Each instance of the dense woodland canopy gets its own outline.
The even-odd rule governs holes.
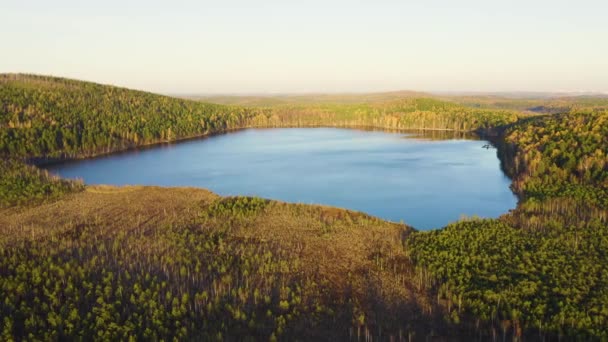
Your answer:
[[[38,157],[61,157],[78,158],[118,151],[133,147],[222,132],[227,130],[258,126],[271,127],[315,126],[363,126],[399,129],[446,129],[471,130],[490,127],[515,121],[517,116],[510,112],[497,113],[489,110],[475,110],[451,103],[428,98],[411,98],[376,104],[354,104],[290,105],[274,107],[252,108],[218,105],[174,98],[121,88],[52,77],[5,74],[0,76],[0,154],[15,156]]]
[[[608,116],[608,111],[561,114],[526,120],[507,130],[505,142],[512,147],[510,152],[515,154],[511,164],[513,174],[517,176],[514,187],[526,197],[540,199],[562,196],[583,200],[590,205],[608,206]]]
[[[588,109],[561,114],[529,118],[503,128],[501,139],[497,142],[505,170],[513,177],[513,189],[520,197],[520,203],[515,210],[499,219],[454,223],[441,230],[414,234],[407,244],[412,262],[425,272],[434,274],[429,286],[447,302],[449,319],[457,322],[470,320],[495,337],[510,332],[516,335],[523,335],[556,336],[586,339],[607,338],[608,316],[608,210],[606,210],[608,169],[608,111]]]
[[[38,76],[6,75],[0,76],[0,171],[0,233],[0,330],[2,339],[184,339],[351,339],[423,339],[430,336],[489,339],[528,338],[608,339],[608,113],[600,100],[576,99],[544,101],[545,105],[563,109],[558,114],[530,116],[494,109],[473,109],[447,101],[413,96],[365,103],[292,103],[250,107],[215,105],[76,81]],[[424,232],[339,209],[281,203],[253,198],[222,198],[199,189],[182,189],[89,187],[55,178],[22,161],[27,159],[84,157],[147,144],[254,126],[314,126],[319,125],[468,130],[489,133],[520,202],[517,208],[498,219],[459,221],[439,230]]]
[[[0,208],[21,204],[30,204],[59,197],[64,194],[77,191],[81,191],[84,187],[82,183],[78,181],[59,179],[61,178],[48,174],[48,172],[26,164],[17,160],[7,158],[0,161],[0,202]]]
[[[250,114],[247,110],[180,100],[148,93],[57,78],[17,75],[2,75],[0,79],[0,151],[13,156],[60,157],[72,157],[89,156],[157,142],[168,141],[236,127]]]

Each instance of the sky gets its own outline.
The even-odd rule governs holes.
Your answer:
[[[451,1],[427,0],[323,1],[259,0],[139,1],[117,0],[92,1],[60,0],[0,0],[0,72],[23,72],[74,78],[168,94],[245,94],[343,92],[370,92],[395,90],[485,92],[508,91],[583,91],[608,92],[608,1],[602,0],[469,0]]]

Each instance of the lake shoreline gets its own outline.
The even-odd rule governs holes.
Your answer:
[[[74,160],[40,167],[63,178],[82,179],[88,184],[129,185],[145,185],[169,187],[196,187],[208,189],[224,196],[252,196],[279,200],[293,203],[320,204],[360,211],[394,222],[406,222],[421,229],[439,228],[464,216],[498,217],[518,205],[510,188],[511,181],[500,169],[495,151],[483,149],[489,142],[464,133],[435,134],[418,130],[348,129],[341,127],[325,127],[313,129],[307,128],[255,128],[232,131],[233,135],[213,135],[214,139],[192,139],[189,144],[168,144],[164,147],[142,149],[82,160]],[[437,206],[445,208],[440,214],[430,214],[429,209]]]
[[[106,156],[153,148],[160,146],[167,146],[195,140],[204,139],[219,135],[227,134],[249,129],[305,128],[337,128],[370,131],[378,131],[396,133],[421,132],[450,132],[464,134],[476,135],[482,139],[483,133],[479,130],[462,130],[429,128],[406,128],[402,129],[378,126],[360,125],[278,125],[271,126],[265,125],[252,125],[249,126],[199,134],[168,141],[159,141],[117,149],[112,151],[89,154],[81,156],[41,157],[35,157],[23,158],[26,163],[37,167],[44,166],[48,166],[83,160],[93,159]]]

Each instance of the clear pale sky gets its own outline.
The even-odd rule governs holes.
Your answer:
[[[70,77],[165,93],[269,93],[378,91],[407,89],[425,91],[608,91],[608,1],[604,0],[477,0],[445,1],[432,0],[320,1],[263,1],[233,0],[199,1],[57,0],[51,1],[1,0],[0,9],[0,72],[26,72]]]

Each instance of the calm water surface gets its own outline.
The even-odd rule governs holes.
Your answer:
[[[88,184],[111,184],[118,185],[135,184],[169,186],[193,186],[207,188],[222,195],[252,195],[291,202],[322,204],[362,211],[388,220],[405,222],[419,229],[438,228],[463,216],[497,217],[516,206],[516,198],[509,188],[510,180],[502,173],[495,149],[482,148],[488,142],[477,140],[434,140],[416,139],[410,134],[326,128],[307,128],[302,129],[250,129],[208,138],[92,159],[50,166],[48,170],[68,178],[82,178]]]

